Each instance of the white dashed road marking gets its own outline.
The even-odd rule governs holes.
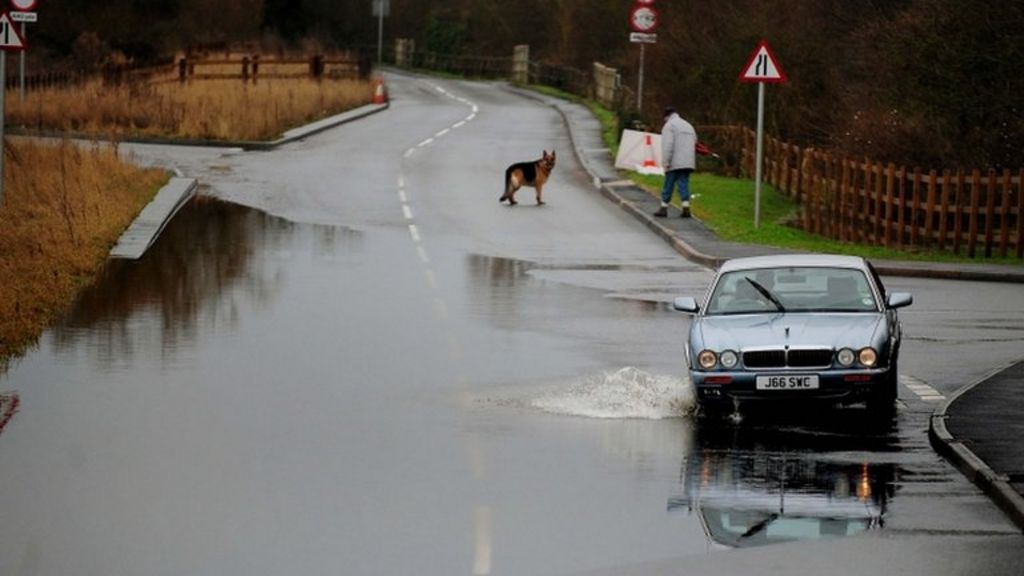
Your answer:
[[[901,376],[900,380],[903,384],[921,399],[927,402],[940,402],[946,399],[944,395],[920,379],[909,376]]]

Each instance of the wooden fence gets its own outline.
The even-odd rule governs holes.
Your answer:
[[[837,240],[902,249],[939,249],[969,256],[1024,258],[1024,170],[925,170],[865,159],[852,159],[809,148],[803,148],[766,136],[764,144],[763,180],[801,203],[801,226],[807,231]],[[740,167],[748,175],[754,173],[756,135],[752,129],[731,128],[731,140],[741,142],[738,154]],[[723,130],[719,128],[716,132],[721,139]]]
[[[371,70],[371,63],[368,57],[348,54],[335,55],[331,56],[318,54],[307,57],[262,57],[258,55],[229,58],[182,57],[176,62],[177,82],[184,83],[199,80],[224,79],[238,79],[244,82],[256,82],[263,78],[311,78],[319,80],[326,78],[337,79],[341,78],[362,79],[368,78]]]

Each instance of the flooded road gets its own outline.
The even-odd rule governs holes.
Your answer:
[[[556,112],[491,85],[401,78],[391,84],[392,110],[274,152],[182,157],[177,164],[202,180],[202,195],[183,209],[147,255],[137,262],[114,261],[62,322],[46,333],[36,348],[0,378],[0,391],[17,393],[21,405],[0,437],[0,574],[571,574],[675,557],[681,569],[726,548],[869,533],[1009,538],[1014,532],[991,504],[930,450],[923,432],[931,405],[901,386],[902,408],[893,420],[865,427],[859,407],[825,413],[759,414],[713,422],[692,418],[693,396],[683,370],[682,345],[688,321],[667,304],[676,295],[702,293],[711,273],[684,260],[627,214],[600,198],[573,157]],[[561,151],[544,207],[498,205],[499,179],[505,163],[536,157],[551,147]],[[908,374],[944,390],[942,358],[909,341],[905,353]],[[921,314],[907,332],[928,333],[929,314]]]

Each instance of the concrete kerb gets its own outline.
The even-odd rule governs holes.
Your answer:
[[[149,249],[180,209],[194,196],[198,184],[196,179],[176,176],[165,185],[143,209],[120,237],[109,253],[109,258],[138,259]]]
[[[991,499],[1014,523],[1024,533],[1024,498],[1009,484],[1009,478],[996,472],[961,441],[955,438],[946,427],[949,407],[966,393],[1019,362],[1019,360],[995,370],[973,383],[967,385],[958,390],[931,415],[929,429],[929,438],[933,447]]]

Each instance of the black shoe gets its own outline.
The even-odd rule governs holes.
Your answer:
[[[653,216],[663,218],[668,216],[668,212],[666,207],[662,207],[657,210],[657,211],[653,213]]]
[[[683,207],[681,213],[680,217],[683,218],[689,218],[691,217],[690,208],[688,207]]]

